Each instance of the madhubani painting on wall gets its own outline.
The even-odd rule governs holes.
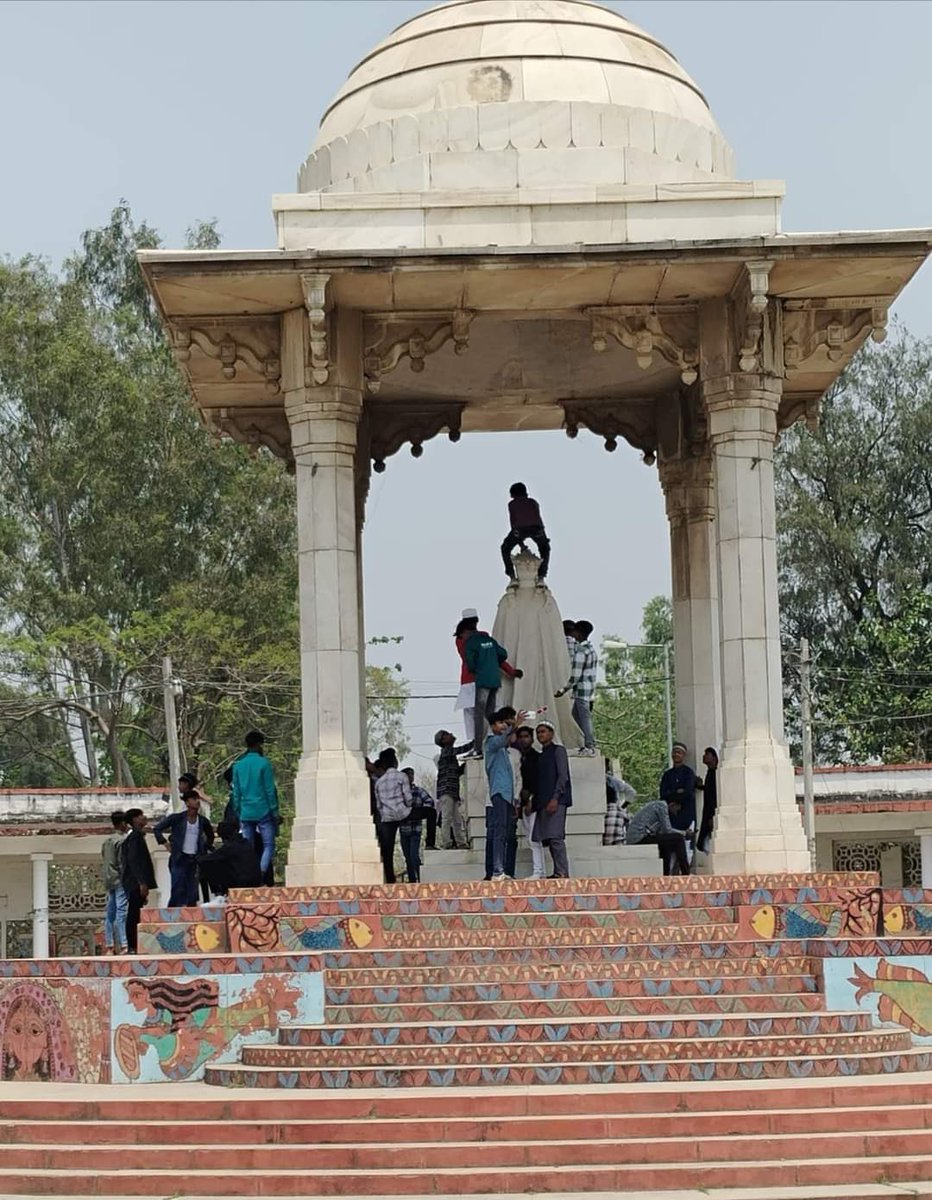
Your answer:
[[[0,1073],[5,1081],[66,1082],[96,1083],[109,1081],[110,980],[37,979],[0,980]]]
[[[114,1082],[185,1080],[202,1078],[206,1063],[235,1061],[245,1039],[253,1043],[273,1041],[279,1024],[290,1022],[316,1024],[323,1020],[323,977],[317,973],[270,973],[250,975],[132,977],[113,981],[112,1006],[113,1047],[112,1074]]]
[[[893,1023],[907,1028],[920,1043],[932,1043],[932,957],[903,955],[895,958],[824,958],[822,964],[826,996],[831,1009],[846,1011],[860,1010],[870,1012],[877,1023]]]

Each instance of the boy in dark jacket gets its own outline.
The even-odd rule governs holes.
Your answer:
[[[127,897],[126,939],[129,953],[138,953],[138,927],[141,909],[147,903],[149,892],[157,886],[153,864],[145,836],[146,816],[140,808],[126,810],[126,819],[130,827],[130,831],[123,843],[123,887]]]
[[[523,483],[514,483],[510,489],[511,499],[508,506],[510,530],[500,547],[506,574],[512,581],[516,578],[511,554],[515,548],[523,544],[526,539],[532,540],[537,547],[541,561],[538,570],[538,581],[543,582],[548,572],[551,548],[542,519],[538,502],[529,496],[526,487]]]
[[[220,846],[199,857],[198,864],[202,877],[208,884],[215,897],[226,897],[230,889],[262,886],[263,880],[259,863],[253,844],[240,834],[238,822],[223,821],[217,828],[221,841]]]

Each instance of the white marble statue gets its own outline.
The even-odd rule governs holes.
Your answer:
[[[525,550],[513,558],[517,578],[508,586],[498,606],[491,636],[507,649],[509,661],[523,671],[523,679],[513,680],[503,677],[498,703],[529,711],[546,708],[546,719],[555,724],[557,740],[572,751],[583,746],[582,734],[572,717],[572,697],[568,695],[555,700],[554,693],[565,687],[569,678],[570,664],[560,611],[548,586],[536,580],[540,559]]]

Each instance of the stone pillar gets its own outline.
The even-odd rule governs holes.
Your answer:
[[[924,890],[932,890],[932,828],[922,828],[916,830],[916,835],[919,839],[920,843],[921,871],[921,885]]]
[[[154,847],[152,853],[153,863],[158,894],[158,907],[168,907],[171,894],[171,879],[169,862],[170,856],[168,850],[162,847]]]
[[[282,376],[296,468],[300,605],[303,753],[295,783],[295,817],[286,875],[288,886],[381,882],[382,874],[369,804],[369,786],[364,764],[362,600],[359,556],[361,519],[357,501],[357,432],[362,408],[363,368],[361,316],[353,311],[325,316],[320,312],[297,310],[284,314],[282,328]]]
[[[689,746],[688,760],[701,776],[701,756],[706,745],[721,746],[721,685],[718,602],[714,542],[714,503],[711,454],[669,460],[660,464],[660,478],[664,490],[671,543],[672,605],[676,686],[675,735]]]
[[[812,866],[795,794],[794,773],[784,736],[777,570],[773,455],[782,388],[783,356],[779,309],[767,296],[770,263],[748,263],[730,299],[705,302],[700,311],[701,393],[713,455],[721,658],[723,741],[719,772],[716,832],[709,866],[712,873],[808,872]]]
[[[32,853],[30,856],[32,864],[32,879],[33,891],[32,910],[33,958],[46,960],[49,956],[49,864],[54,856],[50,853]]]

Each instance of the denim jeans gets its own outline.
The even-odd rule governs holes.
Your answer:
[[[583,733],[585,747],[589,749],[596,747],[591,712],[591,702],[577,698],[573,702],[572,717]]]
[[[265,875],[272,863],[274,857],[276,828],[272,815],[267,815],[258,821],[242,821],[240,831],[242,836],[252,843],[257,830],[262,842],[262,853],[260,863],[261,874]]]
[[[475,735],[474,740],[474,751],[482,754],[485,740],[491,720],[498,706],[498,688],[487,688],[476,685],[476,705],[473,710]]]
[[[419,882],[420,850],[421,829],[419,824],[415,829],[409,831],[402,827],[399,834],[402,852],[405,858],[407,878],[408,882]]]
[[[517,817],[514,802],[498,794],[493,794],[492,803],[486,810],[487,832],[487,843],[486,864],[487,870],[492,876],[510,873],[514,875],[517,846]]]
[[[170,860],[169,869],[171,884],[171,889],[168,907],[191,907],[199,904],[197,863],[195,858],[191,856],[179,856]]]
[[[127,948],[126,929],[126,924],[128,905],[127,895],[121,884],[108,891],[104,927],[104,943],[107,948],[113,947],[119,951],[125,953]]]

